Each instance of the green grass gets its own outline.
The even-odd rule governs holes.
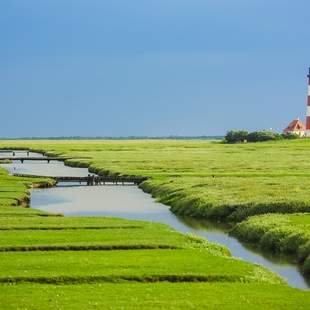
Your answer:
[[[13,147],[23,147],[47,151],[52,154],[71,156],[76,158],[66,162],[71,165],[89,167],[91,171],[103,174],[117,174],[150,176],[149,180],[140,185],[143,190],[150,193],[160,201],[171,206],[172,211],[177,214],[226,222],[234,223],[242,221],[253,215],[276,213],[289,214],[310,212],[310,173],[308,161],[310,154],[310,138],[291,141],[280,141],[255,144],[247,144],[229,145],[218,142],[200,141],[65,141],[8,141],[0,142],[0,146]],[[304,268],[310,265],[309,259]],[[307,234],[306,241],[310,242]]]
[[[1,232],[0,251],[9,247],[45,246],[52,246],[56,247],[61,246],[111,246],[109,245],[117,246],[121,245],[126,246],[137,246],[142,245],[182,247],[189,241],[185,236],[171,230],[167,227],[163,225],[146,225],[143,227],[137,225],[137,228],[134,228],[134,223],[132,223],[133,227],[129,227],[129,223],[123,228],[106,228],[102,227],[101,229],[73,229],[67,228],[59,230],[10,230]],[[83,218],[79,221],[83,223]]]
[[[24,202],[26,203],[29,199],[29,193],[28,191],[31,186],[42,187],[51,186],[55,183],[51,180],[41,178],[33,179],[27,178],[23,178],[10,176],[6,170],[0,167],[0,206],[14,205],[18,205]]]
[[[251,215],[270,213],[285,213],[310,212],[310,193],[307,189],[310,184],[310,174],[308,160],[310,153],[310,140],[279,141],[254,144],[227,145],[218,142],[202,141],[149,141],[6,141],[0,142],[0,147],[31,148],[37,150],[44,150],[51,154],[70,156],[76,158],[66,162],[72,165],[90,167],[91,171],[103,174],[117,174],[150,176],[149,180],[141,185],[144,190],[149,192],[162,201],[172,206],[175,213],[210,218],[223,221],[240,221]]]
[[[47,180],[34,180],[11,177],[0,167],[0,251],[0,309],[20,309],[125,308],[197,309],[202,308],[239,309],[304,309],[310,306],[310,293],[290,288],[276,275],[262,267],[229,257],[227,249],[193,236],[185,236],[163,225],[159,224],[110,218],[67,218],[17,206],[28,201],[31,182],[46,184]],[[309,141],[299,140],[247,145],[225,145],[220,143],[199,141],[69,141],[11,141],[0,142],[0,147],[24,147],[47,151],[51,154],[71,156],[76,158],[67,162],[72,165],[89,167],[97,173],[150,176],[149,180],[141,187],[172,207],[174,212],[198,217],[237,222],[253,215],[274,212],[288,213],[309,211],[310,193],[308,189],[310,172],[307,164]],[[305,215],[282,215],[289,218],[285,227],[298,227],[306,233],[309,229]],[[274,222],[282,216],[274,213]],[[305,265],[310,264],[310,260],[305,259]]]
[[[0,308],[4,310],[13,309],[86,309],[185,309],[268,309],[306,309],[310,307],[310,298],[307,292],[291,289],[284,286],[266,284],[244,283],[145,283],[120,283],[116,284],[108,283],[98,284],[64,285],[25,284],[15,285],[0,285]]]
[[[135,228],[152,227],[152,223],[137,221],[130,221],[118,218],[102,217],[87,217],[79,218],[58,216],[49,216],[46,218],[40,215],[42,211],[34,209],[14,208],[10,207],[4,208],[0,209],[0,230],[21,229],[45,229],[49,230],[56,229],[84,229],[125,228]],[[10,211],[15,212],[17,216],[11,216]],[[23,217],[16,213],[18,210]],[[22,215],[30,215],[26,218]],[[167,226],[163,226],[158,226],[162,228]],[[30,216],[31,215],[38,215],[36,216]]]
[[[46,212],[34,209],[22,208],[21,209],[20,205],[16,205],[17,201],[14,198],[10,203],[10,201],[5,205],[0,205],[0,212],[2,220],[2,223],[4,228],[8,227],[7,224],[8,217],[10,217],[10,220],[21,222],[27,217],[39,216],[46,217],[44,216],[53,217],[57,217],[60,215],[54,214],[50,214]],[[26,191],[24,194],[25,197],[29,197]],[[1,224],[0,228],[0,230],[2,226]],[[0,195],[1,197],[1,192]]]
[[[27,209],[15,207],[10,209],[29,211],[29,216],[19,215],[15,213],[11,215],[0,216],[0,251],[31,251],[38,250],[45,248],[49,250],[66,249],[85,249],[90,248],[95,249],[132,248],[195,248],[200,247],[221,255],[229,255],[229,252],[223,247],[214,245],[210,246],[204,239],[189,235],[184,235],[179,233],[165,225],[157,223],[121,219],[106,217],[83,217],[75,218],[55,216],[43,216],[40,214],[32,213],[33,209]]]
[[[279,278],[264,268],[235,259],[223,256],[216,256],[204,250],[188,249],[165,250],[161,250],[91,251],[63,251],[51,252],[47,251],[35,252],[14,252],[0,253],[0,282],[34,282],[57,283],[73,283],[97,281],[112,282],[123,280],[148,282],[165,280],[173,282],[184,281],[202,281],[211,282],[215,281],[232,282],[255,282],[282,283]]]
[[[179,214],[201,218],[205,218],[233,222],[237,222],[245,219],[249,216],[257,214],[272,213],[285,213],[310,212],[310,206],[305,189],[310,187],[310,178],[301,176],[297,177],[263,177],[259,176],[253,177],[237,177],[217,176],[215,177],[186,177],[172,178],[168,181],[158,180],[148,180],[141,185],[144,190],[149,192],[161,202],[172,206],[172,211]]]
[[[0,164],[10,164],[13,162],[10,160],[6,160],[8,159],[4,160],[6,159],[0,159]]]
[[[277,253],[282,253],[290,255],[297,258],[300,263],[304,263],[308,258],[310,254],[310,214],[276,215],[268,214],[270,215],[254,216],[247,220],[237,224],[231,232],[231,234],[246,242],[252,243],[261,248]],[[304,265],[304,272],[309,274],[310,270],[308,263]]]

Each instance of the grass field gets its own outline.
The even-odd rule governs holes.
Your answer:
[[[0,285],[0,292],[5,298],[0,298],[0,309],[11,309],[88,309],[211,309],[297,309],[301,310],[309,308],[309,293],[288,288],[284,286],[267,284],[243,283],[238,284],[234,283],[166,283],[119,283],[115,284],[109,283],[65,285],[29,284],[9,285]]]
[[[240,239],[251,243],[258,244],[261,248],[273,251],[292,255],[297,258],[299,262],[303,263],[310,254],[310,214],[279,215],[269,214],[270,215],[265,215],[250,217],[249,219],[238,224],[233,229],[232,234],[236,236]],[[310,270],[308,265],[304,265],[304,269],[305,273],[309,274]]]
[[[6,141],[0,142],[0,147],[32,148],[38,150],[43,150],[53,154],[77,157],[67,162],[72,165],[89,167],[94,172],[105,174],[142,175],[152,177],[149,181],[142,184],[142,188],[156,196],[159,200],[172,206],[174,212],[194,216],[212,218],[223,221],[240,221],[251,215],[269,213],[283,213],[310,212],[310,193],[307,189],[310,184],[310,172],[308,160],[310,153],[310,140],[296,140],[248,144],[228,145],[217,142],[203,141],[32,141]]]
[[[4,169],[0,169],[0,187],[1,191],[0,198],[0,207],[10,205],[19,205],[25,202],[26,204],[29,199],[29,194],[28,190],[33,184],[38,187],[50,186],[54,183],[50,180],[44,179],[36,179],[20,178],[9,176],[7,171]]]
[[[113,309],[148,308],[177,309],[183,308],[260,309],[305,309],[310,307],[310,293],[290,288],[274,274],[261,267],[232,258],[228,254],[226,249],[196,237],[179,234],[164,225],[110,218],[66,218],[16,206],[27,199],[31,180],[11,178],[0,168],[0,309],[109,308]],[[78,166],[89,166],[92,171],[102,173],[150,176],[149,180],[141,187],[172,207],[174,212],[193,216],[240,223],[234,230],[246,233],[255,232],[249,222],[258,223],[258,229],[272,230],[276,223],[280,223],[277,228],[292,232],[293,227],[305,236],[302,245],[290,238],[298,245],[292,253],[299,255],[309,240],[308,214],[294,215],[287,213],[310,212],[310,193],[307,189],[310,173],[306,159],[309,155],[310,140],[300,140],[246,145],[227,145],[216,142],[192,141],[77,141],[28,141],[0,142],[0,147],[24,147],[47,151],[53,154],[73,156],[69,163]],[[251,217],[257,214],[271,213],[285,213]],[[310,263],[304,253],[305,268]],[[261,242],[263,235],[252,241]]]
[[[257,298],[265,298],[260,303],[255,305],[258,310],[266,307],[277,308],[285,303],[295,309],[310,305],[309,294],[295,289],[289,288],[279,277],[262,267],[244,262],[230,257],[227,249],[210,243],[197,237],[183,235],[161,224],[110,218],[66,218],[35,210],[23,208],[15,205],[0,206],[0,309],[68,309],[77,308],[90,309],[94,308],[128,309],[137,307],[174,309],[184,308],[204,308],[208,305],[214,307],[219,306],[224,309],[241,309],[244,305],[244,301],[251,305]],[[226,291],[226,298],[219,298]],[[17,188],[20,181],[16,179]]]
[[[22,226],[10,226],[9,229],[4,231],[7,227],[7,223],[0,227],[1,231],[0,251],[4,251],[8,246],[26,246],[37,247],[46,245],[51,246],[93,246],[108,246],[112,245],[117,246],[152,246],[157,247],[162,246],[181,247],[189,240],[182,235],[172,231],[164,225],[147,224],[126,222],[126,224],[116,224],[112,225],[114,219],[109,219],[107,223],[103,220],[93,222],[94,224],[90,226],[90,221],[86,218],[85,224],[83,219],[80,226],[76,220],[72,225],[64,226],[61,222],[59,226],[47,224],[46,226],[42,223],[45,219],[36,227],[36,221],[32,221],[31,226],[25,226],[24,222]],[[2,222],[3,218],[0,218],[0,223]],[[124,234],[127,237],[124,239]],[[143,239],[141,237],[142,233]]]
[[[65,283],[102,282],[117,282],[123,280],[138,282],[160,282],[164,281],[173,282],[254,282],[281,283],[281,280],[270,272],[260,267],[228,257],[211,254],[207,250],[185,249],[171,249],[137,250],[87,251],[54,251],[14,252],[0,253],[0,283],[34,282],[41,283]]]

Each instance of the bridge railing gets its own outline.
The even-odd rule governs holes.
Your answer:
[[[89,185],[95,185],[95,184],[99,185],[102,183],[130,183],[139,184],[148,179],[147,177],[138,177],[116,176],[102,176],[92,175],[80,177],[78,176],[42,176],[38,175],[20,174],[15,174],[13,175],[19,177],[40,178],[48,178],[56,180],[58,182],[86,182],[88,186]]]

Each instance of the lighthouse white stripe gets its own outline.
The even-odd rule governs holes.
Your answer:
[[[310,85],[308,85],[308,96],[310,96]]]
[[[310,116],[310,106],[307,106],[307,116]]]

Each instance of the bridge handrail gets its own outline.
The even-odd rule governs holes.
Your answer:
[[[61,160],[59,161],[73,159],[75,158],[71,157],[32,157],[28,156],[24,157],[12,156],[8,156],[10,157],[0,157],[1,160],[45,160],[43,161],[47,160],[52,161],[57,160]]]
[[[38,175],[22,174],[16,174],[18,173],[12,175],[19,177],[38,178],[47,178],[54,179],[57,181],[87,181],[93,179],[98,181],[113,182],[133,182],[140,183],[148,179],[147,177],[133,176],[96,176],[98,175],[92,176],[81,176],[83,177],[75,176],[42,176]]]

